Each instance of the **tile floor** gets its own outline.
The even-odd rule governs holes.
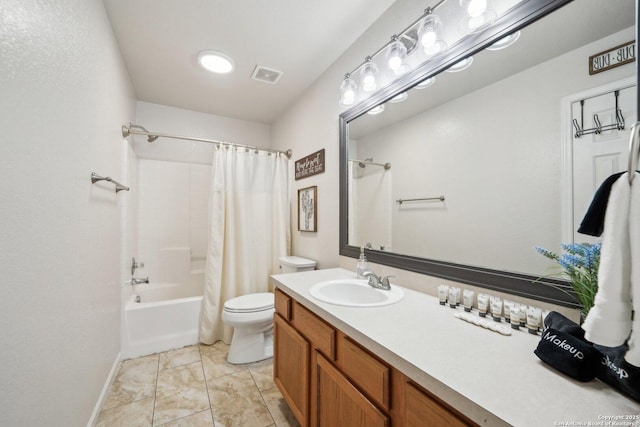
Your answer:
[[[174,427],[230,427],[234,426],[251,427],[272,427],[299,426],[274,383],[272,371],[272,359],[243,365],[232,365],[226,362],[228,346],[220,341],[211,346],[196,345],[166,352],[123,361],[106,397],[96,425],[100,427],[149,427],[153,426]]]

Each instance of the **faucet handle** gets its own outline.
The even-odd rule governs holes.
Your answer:
[[[389,279],[389,278],[396,277],[395,275],[388,275],[381,279],[381,283],[385,286],[390,286]]]

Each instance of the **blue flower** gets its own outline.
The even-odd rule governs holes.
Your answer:
[[[577,244],[574,243],[570,244],[561,244],[561,249],[566,252],[560,255],[539,246],[534,247],[536,251],[547,258],[557,262],[563,273],[570,279],[570,283],[575,294],[574,295],[581,302],[583,313],[586,314],[593,305],[593,301],[598,288],[598,282],[597,278],[601,252],[601,244]]]

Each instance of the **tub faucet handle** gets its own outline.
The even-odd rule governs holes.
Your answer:
[[[149,283],[149,277],[145,277],[147,278],[132,278],[131,281],[132,285],[134,285],[144,283]]]
[[[144,267],[144,263],[142,262],[137,262],[135,258],[136,257],[132,257],[131,269],[131,273],[132,277],[135,273],[135,270],[139,268],[143,268]]]

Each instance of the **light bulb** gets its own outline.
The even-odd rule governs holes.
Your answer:
[[[357,86],[354,80],[350,76],[350,75],[346,73],[345,78],[341,84],[340,88],[341,96],[340,100],[339,105],[343,107],[349,107],[353,105],[357,102]]]
[[[490,7],[489,0],[459,0],[459,4],[465,13],[460,22],[460,28],[463,33],[474,32],[481,30],[493,22],[496,18],[496,12]]]
[[[467,14],[472,17],[478,17],[484,13],[487,8],[487,1],[485,0],[472,0],[468,3],[467,8]]]
[[[387,52],[387,57],[388,65],[391,70],[395,72],[401,68],[403,63],[407,56],[407,50],[405,46],[402,42],[398,41],[396,36],[394,36],[393,41],[389,46]]]
[[[377,81],[378,69],[376,64],[371,61],[371,58],[367,58],[367,59],[361,70],[362,86],[363,91],[367,92],[371,92],[377,90],[378,86]]]
[[[423,19],[419,26],[417,34],[421,44],[427,57],[432,57],[446,50],[447,46],[442,37],[442,23],[439,17],[435,14],[429,13]]]
[[[435,43],[437,39],[436,33],[433,30],[433,28],[427,28],[423,34],[420,40],[422,45],[427,48],[428,48],[432,47]]]

